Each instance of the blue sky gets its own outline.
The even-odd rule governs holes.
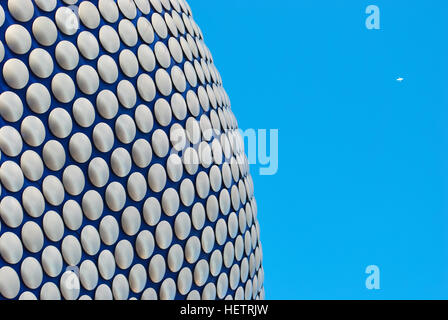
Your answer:
[[[221,1],[189,0],[195,18],[203,32],[232,102],[232,107],[241,128],[279,129],[279,172],[272,176],[260,176],[257,164],[250,168],[254,178],[264,258],[266,298],[271,299],[448,299],[448,260],[447,167],[448,45],[446,27],[448,2],[442,0],[422,1],[398,0],[390,1],[325,1],[319,0],[251,1],[231,0]],[[372,3],[381,9],[381,30],[367,30],[365,26],[365,8]],[[365,267],[373,264],[380,268],[380,290],[367,290],[365,286]],[[395,81],[399,77],[405,78],[402,82]]]

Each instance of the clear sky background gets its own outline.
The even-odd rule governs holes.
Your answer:
[[[189,0],[195,18],[203,32],[232,102],[232,107],[241,128],[279,129],[279,172],[273,176],[259,176],[257,166],[252,166],[264,254],[265,287],[267,299],[427,299],[448,298],[448,213],[447,209],[448,145],[448,2],[444,0],[370,0],[331,1],[303,0],[268,1],[230,0],[223,1]],[[371,3],[381,9],[381,30],[367,30],[365,26],[365,9]],[[380,290],[367,290],[365,286],[365,268],[372,263],[380,268]]]

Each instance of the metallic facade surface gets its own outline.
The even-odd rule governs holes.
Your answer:
[[[262,255],[253,185],[242,139],[219,73],[188,5],[184,0],[102,0],[96,1],[11,0],[0,3],[0,183],[0,299],[264,299]]]

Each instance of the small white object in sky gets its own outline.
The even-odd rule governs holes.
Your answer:
[[[398,82],[401,82],[405,79],[401,77],[400,77],[396,79]]]

